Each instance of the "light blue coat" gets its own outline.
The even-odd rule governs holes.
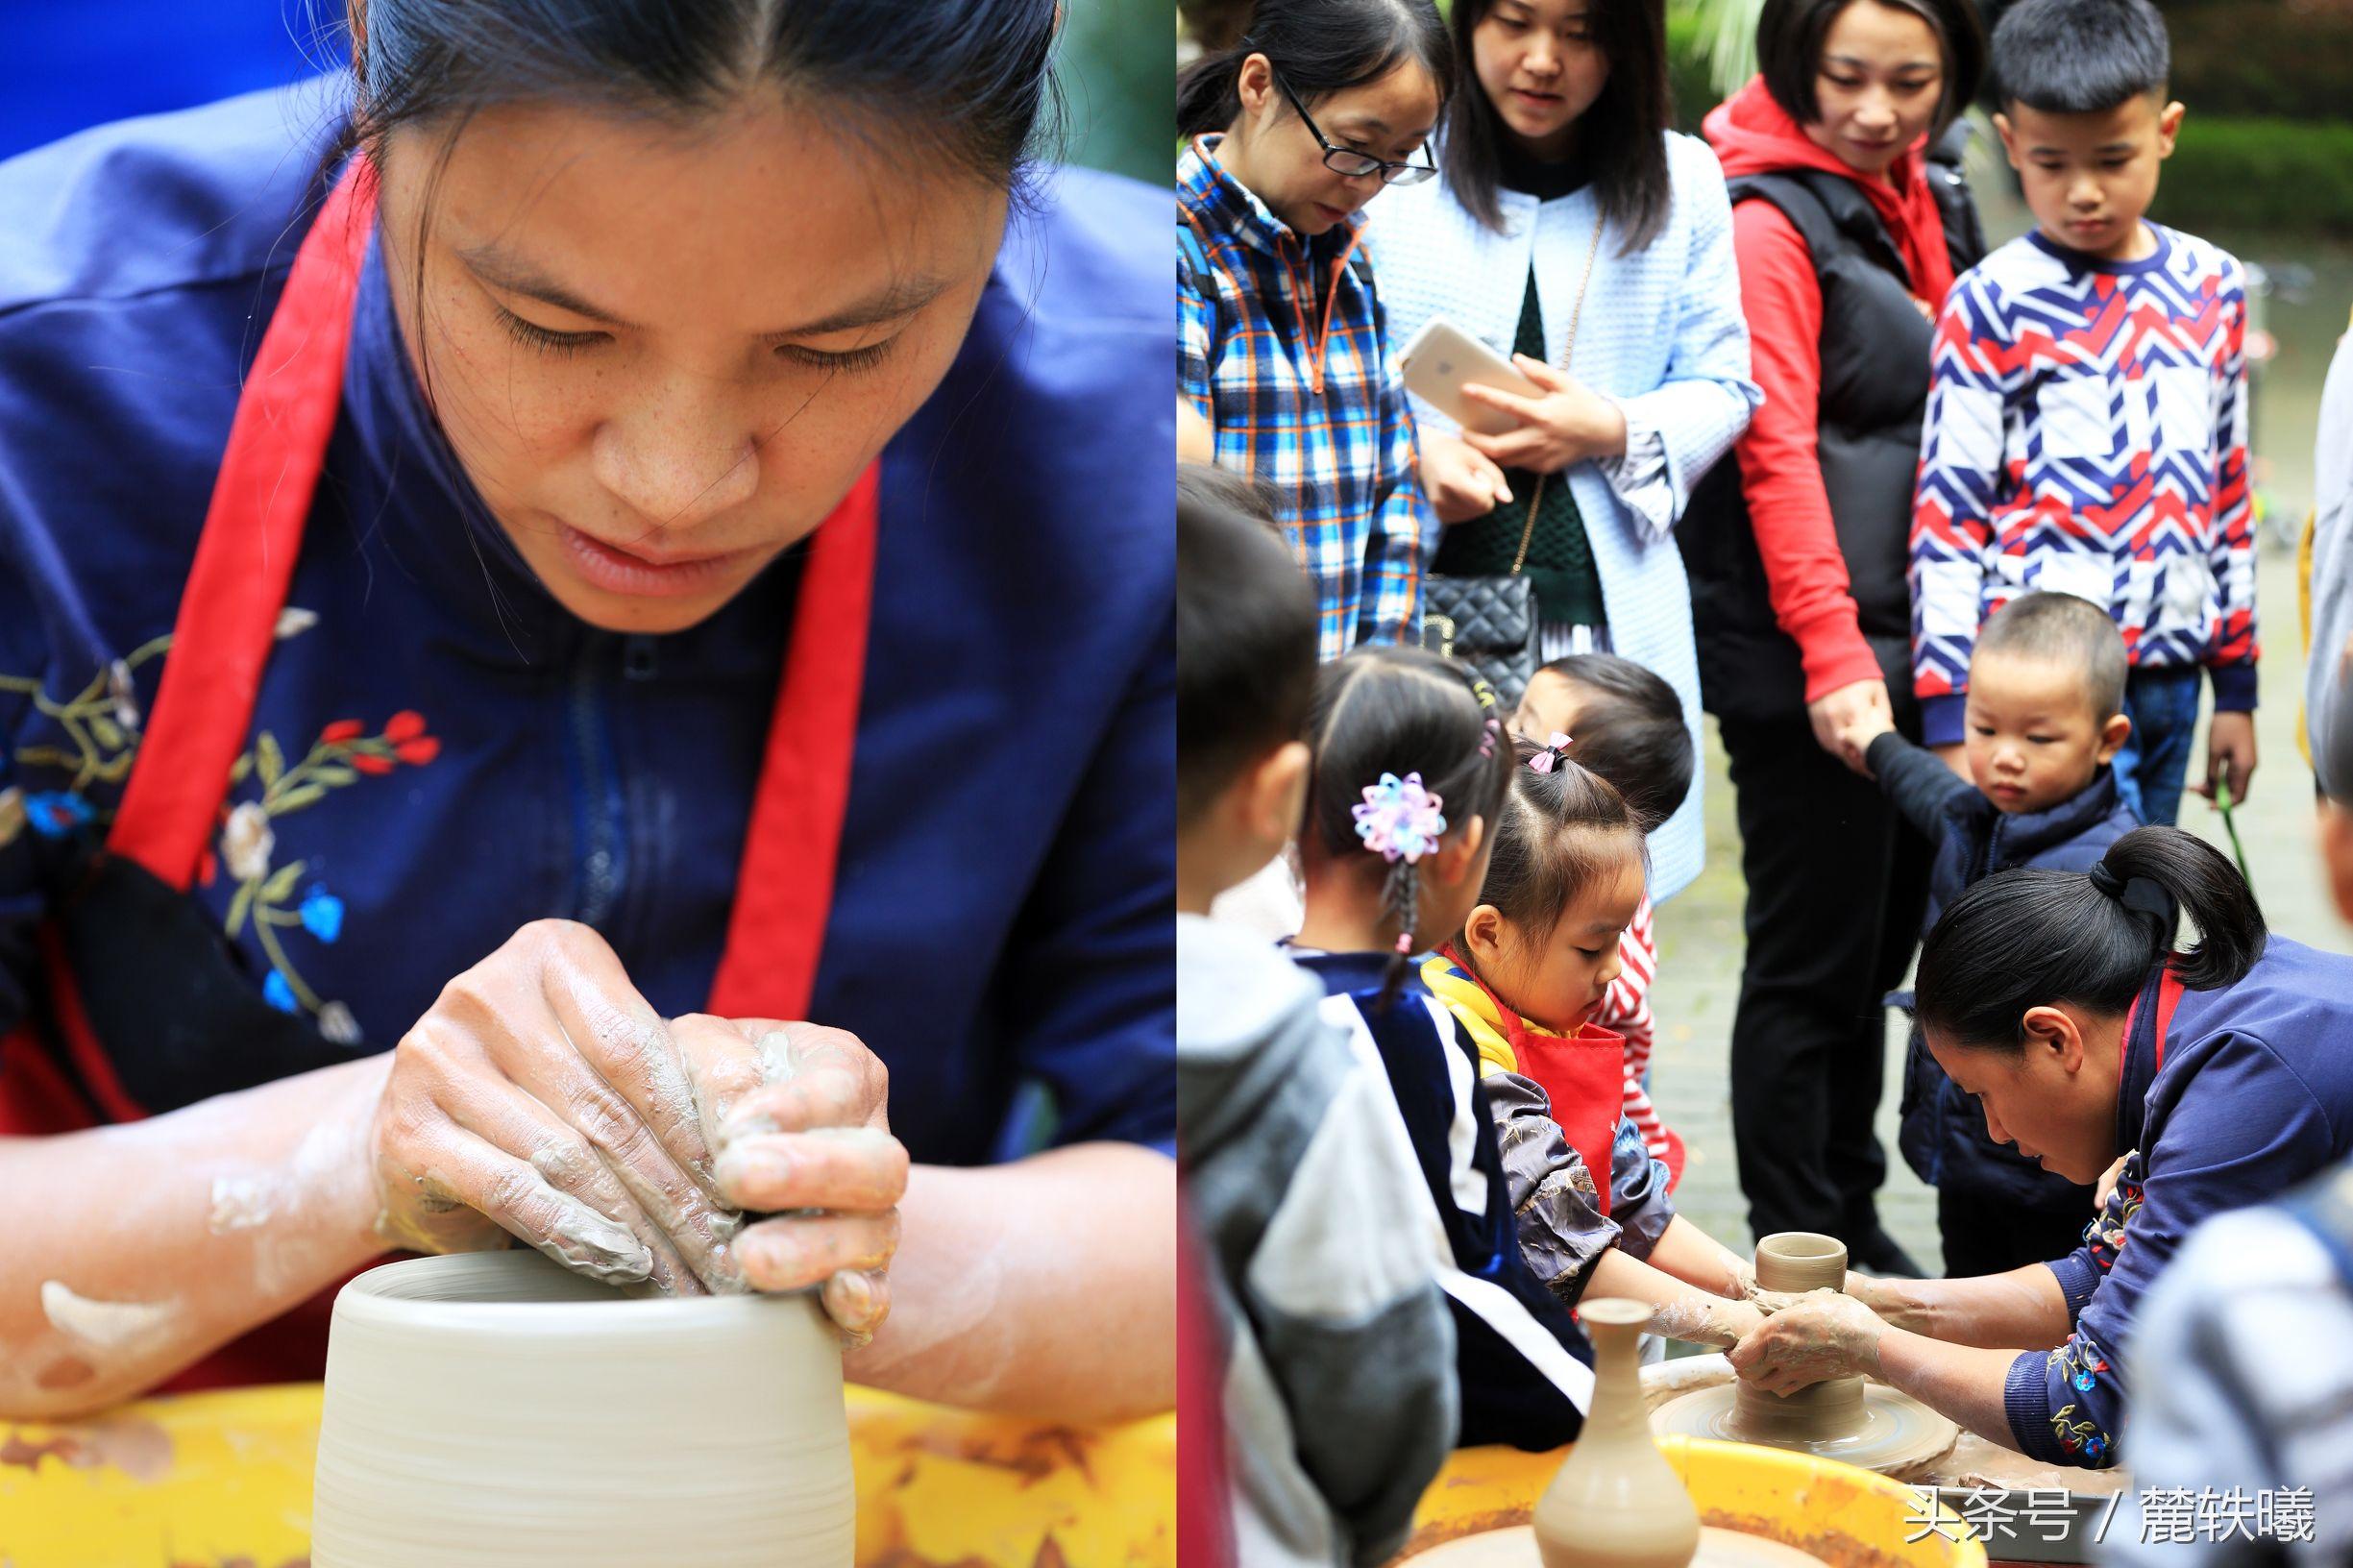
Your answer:
[[[1700,480],[1744,430],[1762,395],[1751,377],[1750,338],[1740,304],[1728,197],[1715,154],[1695,137],[1667,135],[1673,203],[1664,228],[1643,251],[1623,257],[1615,228],[1604,233],[1583,303],[1570,374],[1622,406],[1630,434],[1626,459],[1580,462],[1567,471],[1599,572],[1612,650],[1658,673],[1676,689],[1698,747],[1701,713],[1689,590],[1672,529]],[[1369,235],[1395,352],[1432,316],[1442,315],[1507,355],[1513,343],[1531,265],[1534,264],[1549,359],[1559,365],[1599,215],[1593,187],[1547,203],[1508,189],[1498,192],[1506,226],[1500,233],[1482,227],[1457,200],[1443,177],[1419,185],[1391,188],[1369,207]],[[1653,900],[1661,904],[1696,877],[1703,859],[1702,779],[1697,773],[1682,807],[1651,837]],[[1416,398],[1415,419],[1451,434],[1455,422]]]

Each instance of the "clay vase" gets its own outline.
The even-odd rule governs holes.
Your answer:
[[[368,1270],[342,1289],[333,1307],[314,1492],[312,1568],[641,1568],[659,1562],[712,1568],[850,1568],[855,1512],[838,1337],[806,1295],[634,1299],[567,1272],[535,1253],[520,1250],[420,1259]]]
[[[1738,1384],[1731,1428],[1742,1437],[1769,1442],[1824,1441],[1858,1433],[1869,1421],[1861,1378],[1825,1381],[1785,1396],[1761,1391],[1744,1380]],[[1846,1246],[1834,1237],[1815,1233],[1775,1233],[1760,1239],[1753,1259],[1758,1286],[1766,1290],[1794,1292],[1843,1288],[1848,1258]]]
[[[1688,1492],[1653,1439],[1639,1380],[1638,1338],[1651,1309],[1638,1302],[1606,1297],[1581,1303],[1578,1313],[1595,1348],[1595,1382],[1591,1404],[1579,1438],[1533,1510],[1532,1526],[1544,1568],[1685,1568],[1699,1549],[1700,1521]]]

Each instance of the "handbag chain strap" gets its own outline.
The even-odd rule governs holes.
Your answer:
[[[1603,215],[1597,212],[1596,223],[1578,292],[1560,367],[1566,371],[1572,359],[1583,305],[1592,273],[1605,222]],[[1515,576],[1521,574],[1532,543],[1533,527],[1541,502],[1547,476],[1538,474],[1529,505],[1522,537],[1509,574]]]

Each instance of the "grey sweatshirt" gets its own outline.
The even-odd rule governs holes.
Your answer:
[[[1229,1354],[1223,1391],[1238,1560],[1250,1568],[1379,1564],[1403,1544],[1417,1499],[1453,1447],[1458,1419],[1453,1324],[1436,1278],[1446,1249],[1385,1074],[1317,1017],[1322,988],[1253,935],[1183,915],[1178,918],[1177,1042],[1180,1164],[1190,1216],[1211,1262],[1209,1285]]]

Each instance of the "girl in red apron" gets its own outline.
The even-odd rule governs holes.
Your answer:
[[[1305,919],[1289,952],[1326,989],[1323,1016],[1382,1066],[1455,1265],[1440,1274],[1454,1317],[1461,1446],[1500,1442],[1538,1451],[1575,1438],[1590,1388],[1590,1345],[1516,1237],[1506,1170],[1472,1042],[1422,983],[1411,959],[1441,933],[1458,928],[1479,894],[1496,821],[1509,790],[1510,756],[1492,692],[1458,664],[1418,649],[1362,648],[1323,668],[1308,728],[1312,769],[1299,845],[1305,872]]]
[[[353,13],[355,79],[90,134],[0,174],[14,256],[0,271],[0,382],[42,388],[0,415],[0,1181],[20,1197],[0,1276],[0,1415],[66,1414],[136,1394],[266,1323],[199,1378],[315,1377],[319,1338],[279,1318],[391,1247],[452,1251],[523,1241],[597,1279],[668,1292],[819,1289],[864,1380],[929,1396],[1115,1415],[1166,1403],[1168,1304],[1172,1276],[1165,846],[1106,825],[1151,803],[1091,765],[1168,733],[1157,659],[1168,580],[1142,526],[1091,544],[1136,585],[1120,600],[1061,562],[1080,518],[1148,505],[992,425],[993,468],[956,434],[982,386],[1056,443],[1054,393],[1082,407],[1123,464],[1166,428],[1166,401],[1107,393],[1150,359],[1132,321],[1148,276],[1036,194],[1027,233],[1006,232],[1052,40],[1049,0],[900,8],[798,3],[759,35],[729,6],[577,3],[544,36],[516,12],[380,0]],[[944,471],[983,508],[1019,510],[1048,557],[985,538],[1001,587],[958,550],[976,521],[930,487]],[[1085,693],[1035,673],[1032,698],[1076,744],[1048,743],[993,709],[989,697],[1059,655],[1104,672]],[[1060,1149],[992,1169],[1022,1077],[1056,1091]],[[1051,260],[1130,348],[1117,355],[1006,282]],[[1087,628],[1087,600],[1139,628],[1116,648]],[[925,114],[853,133],[844,122],[885,103]],[[922,1013],[891,1001],[907,965],[926,972]],[[1007,803],[986,823],[944,779]],[[990,959],[935,957],[935,925]],[[1064,644],[1020,657],[1033,622]],[[1067,1249],[1094,1264],[1074,1294]]]
[[[1423,977],[1475,1042],[1512,1191],[1522,1245],[1564,1301],[1590,1291],[1643,1300],[1653,1307],[1652,1332],[1696,1343],[1728,1346],[1761,1320],[1747,1299],[1752,1283],[1746,1264],[1672,1210],[1665,1164],[1653,1158],[1623,1108],[1623,1037],[1589,1022],[1619,970],[1619,940],[1642,900],[1648,866],[1640,820],[1611,786],[1565,755],[1571,737],[1556,734],[1546,746],[1515,738],[1511,796],[1500,812],[1484,883],[1454,938],[1424,965]]]

